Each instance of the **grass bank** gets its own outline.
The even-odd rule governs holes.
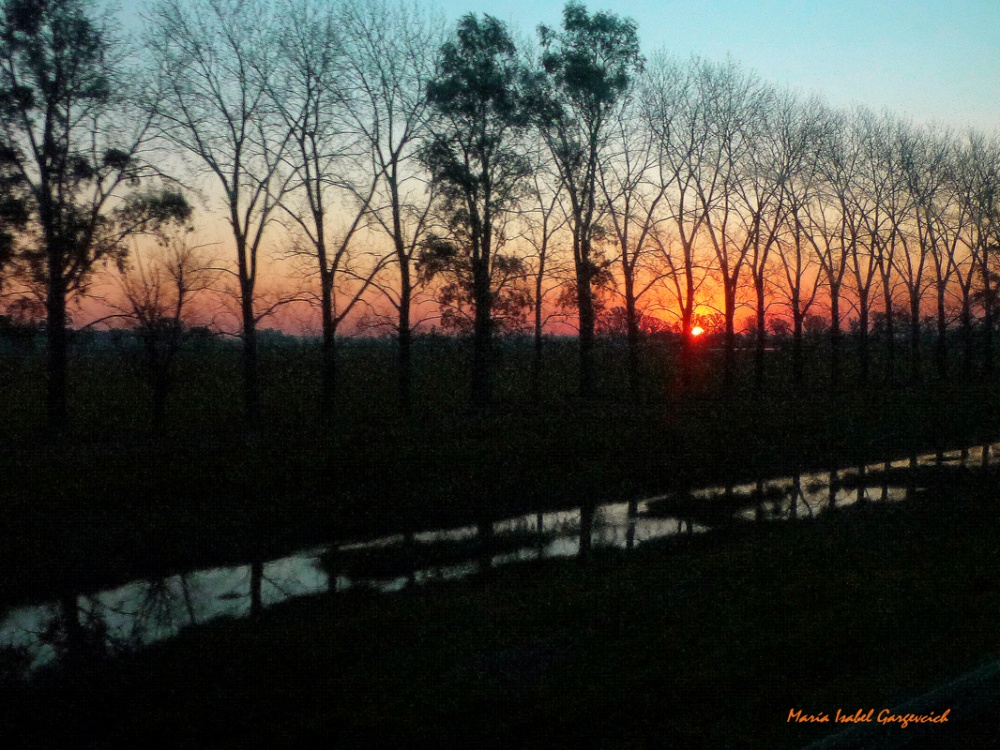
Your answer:
[[[831,731],[831,726],[787,723],[791,708],[811,713],[889,708],[1000,654],[995,624],[1000,610],[1000,540],[995,472],[945,470],[924,472],[924,491],[910,504],[869,503],[796,524],[759,525],[644,547],[629,555],[606,552],[587,565],[566,561],[499,570],[486,580],[443,584],[390,597],[361,593],[294,600],[265,611],[258,621],[222,621],[191,630],[122,662],[51,676],[5,703],[5,727],[17,729],[24,747],[31,741],[54,747],[136,747],[152,741],[171,747],[307,747],[326,740],[348,747],[393,746],[573,747],[796,748]],[[951,730],[969,747],[992,747],[997,727],[977,724],[981,717],[953,716],[950,724],[935,727],[941,746],[950,746]]]
[[[761,393],[753,393],[747,371],[732,393],[719,394],[711,383],[713,353],[705,352],[705,379],[686,391],[678,389],[670,351],[647,351],[641,402],[635,404],[623,392],[625,352],[609,343],[600,350],[602,398],[587,403],[575,397],[575,349],[569,341],[551,344],[540,402],[529,396],[530,348],[510,343],[499,349],[497,402],[490,411],[473,412],[464,400],[467,351],[456,341],[434,338],[417,349],[414,409],[405,415],[394,404],[393,348],[380,342],[360,342],[344,347],[339,411],[333,428],[322,428],[317,414],[319,358],[314,345],[263,350],[261,366],[264,418],[257,434],[245,435],[240,420],[238,351],[227,347],[186,354],[163,435],[148,433],[148,395],[114,352],[82,352],[72,363],[72,428],[55,445],[40,440],[44,384],[38,359],[3,360],[4,377],[0,379],[0,524],[0,601],[19,602],[207,565],[276,556],[307,544],[407,529],[460,525],[480,518],[646,496],[684,485],[718,483],[902,456],[911,451],[972,445],[997,435],[999,395],[989,382],[973,381],[830,392],[818,364],[803,392],[788,391],[780,377],[788,370],[777,352],[771,366],[775,381]]]

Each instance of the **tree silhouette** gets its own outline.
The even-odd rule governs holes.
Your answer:
[[[473,309],[473,338],[474,352],[472,390],[474,403],[482,407],[490,402],[489,364],[495,299],[493,280],[515,269],[515,261],[500,254],[505,240],[502,224],[506,213],[517,204],[531,167],[516,141],[528,123],[523,100],[524,70],[518,59],[517,50],[504,23],[487,15],[481,20],[470,14],[460,20],[454,38],[441,47],[438,76],[428,84],[427,96],[435,115],[435,133],[422,156],[441,193],[441,205],[446,231],[444,236],[429,235],[423,257],[425,270],[450,264],[460,278],[456,291],[467,289]],[[468,266],[467,282],[462,280],[461,266]]]
[[[570,204],[569,222],[576,278],[580,344],[580,393],[585,397],[593,396],[593,354],[595,319],[593,282],[600,269],[595,257],[595,235],[600,234],[599,176],[601,160],[607,157],[607,143],[613,123],[612,115],[622,98],[633,86],[635,77],[643,68],[635,22],[606,12],[590,14],[582,4],[571,2],[564,7],[561,32],[542,25],[539,32],[542,49],[540,74],[534,97],[535,120],[557,167]]]
[[[66,422],[67,324],[67,298],[84,290],[96,265],[105,261],[121,264],[127,252],[126,238],[187,216],[191,209],[177,191],[137,192],[133,188],[156,172],[139,155],[149,136],[149,119],[135,109],[125,68],[124,47],[112,37],[109,18],[99,17],[95,6],[83,0],[56,2],[8,0],[0,5],[0,124],[6,144],[2,152],[5,168],[18,174],[26,189],[26,200],[35,233],[19,253],[31,283],[42,289],[47,308],[48,372],[48,425],[53,434],[61,431]]]
[[[439,17],[403,0],[344,0],[337,15],[344,55],[344,78],[352,83],[345,101],[347,126],[368,156],[365,172],[378,180],[369,212],[374,224],[380,227],[392,245],[388,273],[375,279],[375,285],[395,311],[395,318],[388,323],[398,336],[398,399],[404,411],[411,407],[413,333],[421,320],[415,319],[420,286],[415,265],[436,198],[436,188],[430,184],[418,158],[428,135],[429,103],[425,90],[434,73],[434,59],[444,38],[444,25]]]
[[[159,75],[156,88],[149,93],[148,105],[162,139],[206,169],[220,194],[235,249],[235,271],[243,353],[244,420],[251,431],[259,425],[257,325],[261,315],[256,303],[262,242],[288,184],[282,177],[283,158],[290,145],[291,131],[275,111],[268,96],[277,50],[272,36],[273,20],[264,4],[229,0],[162,0],[152,7],[145,40]]]
[[[167,400],[177,378],[176,360],[184,345],[193,336],[187,319],[190,306],[194,297],[208,289],[218,275],[201,255],[202,247],[191,245],[185,230],[162,235],[158,240],[157,252],[147,252],[130,259],[128,266],[119,277],[118,284],[122,301],[115,306],[121,316],[127,320],[138,344],[133,361],[140,375],[149,385],[152,397],[152,430],[154,435],[160,435],[165,421]]]
[[[337,331],[386,261],[373,260],[362,267],[354,247],[357,238],[371,220],[372,204],[383,178],[380,170],[372,170],[362,163],[371,151],[363,138],[359,138],[353,127],[345,55],[345,42],[338,17],[327,5],[308,0],[289,5],[279,33],[280,44],[274,79],[269,89],[270,97],[291,135],[291,144],[284,157],[291,174],[289,190],[280,202],[301,240],[296,239],[294,252],[308,257],[319,277],[323,360],[320,407],[324,420],[331,423],[335,411],[337,368]]]

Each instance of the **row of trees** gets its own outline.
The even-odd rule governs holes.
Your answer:
[[[50,423],[58,429],[65,420],[65,301],[85,291],[95,269],[112,261],[125,276],[122,312],[161,332],[178,325],[191,296],[223,277],[231,279],[242,339],[246,420],[257,422],[257,326],[278,304],[309,297],[319,309],[323,335],[322,413],[332,417],[335,402],[337,338],[345,321],[360,311],[392,328],[399,342],[399,400],[405,408],[411,400],[411,344],[420,294],[436,298],[444,325],[473,335],[472,394],[478,405],[490,402],[490,342],[496,331],[525,326],[533,311],[536,382],[547,315],[562,309],[579,325],[580,394],[594,395],[593,344],[602,307],[615,308],[627,333],[631,392],[636,395],[643,319],[673,318],[686,348],[700,311],[713,306],[722,315],[726,381],[734,377],[738,309],[748,304],[753,312],[757,381],[763,383],[768,327],[777,314],[790,321],[796,382],[802,379],[802,338],[806,322],[820,310],[829,318],[831,382],[840,387],[842,330],[849,315],[857,327],[862,381],[870,379],[869,335],[876,314],[888,333],[890,377],[895,370],[895,329],[907,321],[912,375],[922,372],[920,326],[925,314],[935,316],[937,371],[947,374],[949,330],[957,321],[970,367],[974,324],[982,319],[985,365],[992,368],[1000,142],[980,134],[916,127],[893,115],[830,109],[820,101],[779,90],[735,64],[641,56],[635,22],[569,3],[560,28],[539,28],[537,42],[516,43],[510,29],[492,17],[465,16],[449,32],[439,18],[415,5],[347,0],[297,0],[280,8],[260,0],[156,0],[148,9],[141,45],[114,42],[114,20],[81,0],[6,0],[0,9],[0,110],[4,139],[0,162],[0,261],[10,284],[33,289],[48,311]],[[230,235],[222,261],[210,274],[180,250],[195,201],[205,202]],[[311,287],[275,300],[261,293],[261,272],[268,253],[295,256],[310,272]],[[126,258],[130,237],[152,233],[172,252],[171,275],[153,274]]]

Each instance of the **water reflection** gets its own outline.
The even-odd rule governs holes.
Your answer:
[[[184,628],[218,618],[255,616],[271,604],[305,594],[362,588],[387,593],[432,582],[464,578],[517,562],[562,557],[586,558],[601,548],[633,549],[650,541],[705,532],[711,528],[743,523],[761,524],[794,520],[868,501],[895,502],[912,498],[917,489],[918,472],[922,467],[947,465],[988,467],[994,446],[988,443],[980,447],[921,455],[911,452],[909,458],[813,473],[794,472],[790,477],[698,489],[683,487],[665,496],[619,503],[590,504],[571,510],[532,513],[501,520],[480,519],[475,525],[441,530],[413,530],[385,537],[313,549],[268,562],[259,558],[244,565],[197,570],[157,579],[136,581],[117,588],[86,595],[69,592],[53,603],[9,610],[0,622],[0,681],[6,680],[12,664],[37,666],[90,653],[122,653],[177,634]]]

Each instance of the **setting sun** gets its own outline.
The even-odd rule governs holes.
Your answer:
[[[701,326],[696,326],[691,329],[691,337],[698,337],[703,335],[705,331]]]

